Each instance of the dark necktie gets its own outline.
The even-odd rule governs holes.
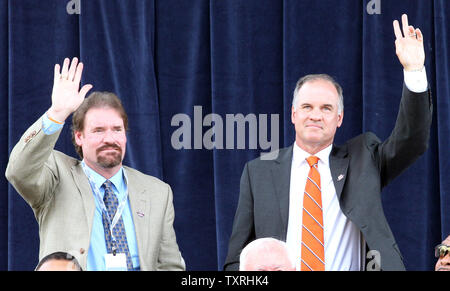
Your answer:
[[[113,253],[114,249],[116,253],[125,253],[127,262],[127,267],[128,271],[132,271],[133,267],[131,257],[128,246],[126,234],[122,217],[118,221],[114,227],[113,232],[116,241],[112,241],[112,237],[110,233],[110,226],[107,218],[105,213],[103,211],[102,215],[105,237],[106,244],[108,253]],[[111,223],[117,210],[119,204],[118,199],[113,190],[111,182],[107,179],[103,186],[105,190],[104,197],[103,199],[110,219]]]

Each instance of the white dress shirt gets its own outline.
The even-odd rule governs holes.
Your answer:
[[[325,265],[325,271],[349,270],[358,271],[361,269],[361,234],[357,227],[345,216],[341,210],[329,167],[329,156],[332,148],[332,144],[315,155],[319,158],[318,166],[318,170],[320,174],[322,195],[322,203],[324,227]],[[300,271],[301,253],[302,220],[303,198],[306,181],[310,168],[306,160],[311,155],[303,150],[294,142],[293,151],[293,157],[291,169],[290,189],[289,214],[287,237],[286,241],[291,256],[296,265],[296,269]]]

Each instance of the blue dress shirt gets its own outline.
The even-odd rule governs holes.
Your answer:
[[[102,210],[99,202],[94,194],[96,205],[92,229],[90,246],[87,259],[87,270],[105,270],[105,263],[104,256],[107,252],[102,216]],[[138,252],[136,237],[129,200],[122,214],[129,249],[134,268],[136,269],[139,265]],[[126,194],[127,190],[127,185],[124,178],[123,169],[122,167],[110,180],[112,184],[113,191],[117,196],[120,202]],[[96,187],[103,198],[105,189],[102,186],[106,180],[105,178],[86,166]]]

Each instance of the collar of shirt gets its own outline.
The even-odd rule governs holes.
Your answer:
[[[123,171],[123,167],[121,167],[117,173],[112,177],[109,180],[111,181],[114,192],[117,194],[119,201],[125,193],[126,187],[126,185]],[[104,190],[103,185],[107,179],[102,176],[92,169],[86,164],[86,169],[88,170],[91,177],[92,181],[97,189],[99,189],[99,192],[103,198],[104,194]]]
[[[293,166],[298,167],[302,166],[304,164],[302,163],[307,163],[306,159],[312,155],[302,149],[294,142],[293,151]],[[331,152],[332,148],[332,144],[329,145],[329,146],[314,155],[315,156],[319,158],[319,163],[323,163],[325,166],[329,167],[329,156]]]

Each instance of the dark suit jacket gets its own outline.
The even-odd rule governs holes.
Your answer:
[[[410,91],[404,86],[397,120],[393,131],[388,139],[382,142],[372,133],[368,132],[351,139],[341,146],[333,145],[329,158],[331,174],[342,211],[360,230],[369,249],[379,251],[381,258],[381,270],[405,270],[402,257],[393,235],[384,215],[380,193],[383,187],[400,174],[425,152],[427,148],[432,118],[432,109],[431,92],[426,92],[417,94]],[[293,148],[292,146],[280,150],[277,159],[273,160],[256,159],[247,163],[244,168],[241,179],[239,200],[229,244],[228,254],[224,266],[224,270],[238,270],[240,252],[250,242],[261,237],[273,237],[285,241],[287,233],[289,202],[290,176]]]

